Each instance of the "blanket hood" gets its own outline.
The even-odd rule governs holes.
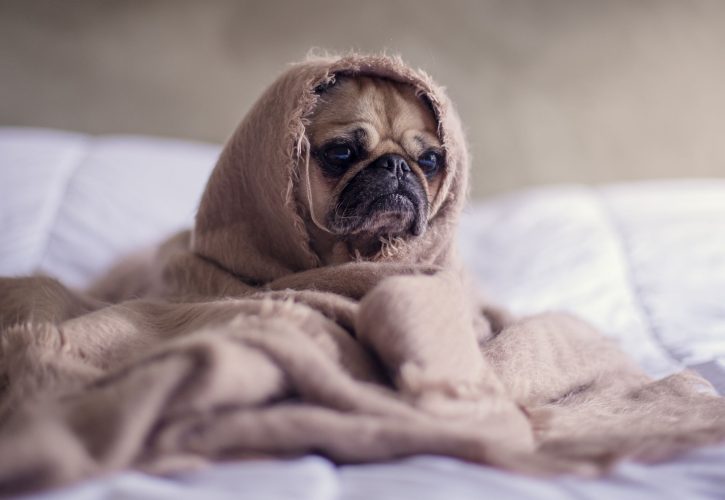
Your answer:
[[[459,118],[445,92],[425,73],[407,66],[400,58],[386,55],[352,55],[340,57],[318,57],[293,65],[274,82],[255,103],[226,144],[205,189],[197,216],[192,241],[192,250],[201,257],[216,264],[250,284],[259,285],[287,275],[321,266],[320,259],[312,249],[306,225],[307,211],[301,189],[302,173],[309,146],[305,133],[308,120],[317,103],[319,90],[332,82],[339,76],[371,76],[389,79],[413,86],[420,97],[430,105],[438,124],[438,134],[446,153],[444,180],[430,210],[428,230],[421,237],[411,238],[392,260],[411,265],[433,265],[447,267],[454,257],[454,232],[465,198],[467,186],[468,156]]]

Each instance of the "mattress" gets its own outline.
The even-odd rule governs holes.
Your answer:
[[[550,310],[566,310],[582,316],[620,344],[648,372],[658,378],[687,367],[697,371],[711,382],[715,390],[725,394],[725,179],[692,179],[644,182],[602,186],[561,185],[525,190],[470,204],[463,217],[459,237],[463,257],[486,293],[519,315]],[[95,136],[40,129],[0,128],[0,275],[48,274],[81,288],[123,254],[153,245],[169,233],[190,225],[205,181],[219,152],[219,146],[188,141],[129,136]],[[590,480],[568,477],[541,479],[523,477],[442,457],[422,456],[386,463],[337,467],[321,456],[308,456],[297,459],[229,462],[172,477],[160,478],[128,471],[34,497],[51,499],[118,498],[382,499],[405,498],[429,499],[518,498],[610,499],[615,498],[725,498],[725,446],[704,449],[656,466],[624,462],[605,478]]]

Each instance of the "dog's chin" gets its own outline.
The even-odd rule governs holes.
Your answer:
[[[354,233],[365,232],[380,235],[400,236],[407,233],[415,235],[419,232],[419,211],[413,201],[407,195],[397,193],[380,196],[372,201],[362,224]]]
[[[377,196],[363,206],[357,206],[353,213],[331,214],[329,221],[332,228],[353,247],[359,250],[364,254],[374,253],[383,240],[401,237],[411,236],[415,237],[423,234],[426,228],[427,222],[426,218],[427,208],[425,201],[418,199],[412,194],[395,192]]]

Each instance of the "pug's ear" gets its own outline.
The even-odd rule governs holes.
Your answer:
[[[314,89],[314,94],[320,95],[324,93],[329,89],[335,86],[337,82],[336,75],[331,75],[328,80],[324,82],[317,85]]]

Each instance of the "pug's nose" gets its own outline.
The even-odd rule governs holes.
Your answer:
[[[376,167],[388,170],[394,177],[399,178],[403,177],[411,171],[410,167],[401,155],[391,153],[383,155],[373,162]]]

